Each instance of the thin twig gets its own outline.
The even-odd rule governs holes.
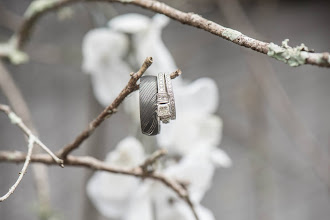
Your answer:
[[[77,156],[67,155],[65,162],[66,165],[70,166],[85,167],[90,169],[109,172],[111,173],[128,175],[138,177],[143,179],[147,178],[156,180],[161,182],[171,189],[182,199],[187,203],[194,214],[196,220],[199,219],[193,204],[190,199],[187,191],[179,182],[168,177],[162,174],[157,172],[145,173],[140,166],[132,169],[128,169],[124,168],[114,167],[108,164],[93,157],[87,156]],[[26,156],[23,152],[15,151],[0,151],[0,162],[5,162],[20,163],[26,160]],[[37,163],[41,163],[49,165],[53,165],[56,164],[49,155],[45,154],[35,154],[31,156],[31,162]],[[150,161],[151,159],[147,157],[146,161]]]
[[[93,132],[103,121],[111,116],[116,112],[118,107],[122,102],[129,94],[135,90],[136,84],[136,83],[143,74],[152,63],[153,62],[152,57],[147,57],[138,72],[131,74],[131,77],[128,83],[120,93],[116,99],[97,116],[93,121],[89,123],[88,127],[77,136],[73,142],[69,144],[64,147],[59,151],[59,155],[65,160],[68,154],[79,147]]]
[[[171,73],[170,75],[171,79],[174,79],[182,74],[182,71],[179,69],[177,69],[177,70]],[[134,89],[134,91],[139,89],[139,84],[137,84]]]
[[[39,145],[42,148],[51,156],[54,161],[62,167],[64,167],[63,162],[63,160],[62,160],[55,155],[51,150],[38,139],[24,123],[21,118],[16,115],[10,108],[10,107],[6,105],[0,104],[0,111],[1,111],[7,114],[7,115],[13,124],[17,125],[29,139],[29,141],[31,137],[34,137],[35,139],[33,143],[35,143]]]
[[[26,172],[28,166],[30,162],[32,153],[34,146],[35,138],[32,134],[32,136],[29,136],[28,147],[28,152],[26,156],[24,161],[25,161],[22,169],[17,180],[14,184],[4,196],[0,197],[0,202],[4,201],[5,200],[13,193],[21,181],[23,177]]]
[[[143,164],[140,165],[141,169],[146,172],[150,172],[149,167],[153,165],[157,160],[158,162],[158,159],[166,155],[167,154],[167,150],[165,149],[160,149],[156,151],[150,156],[150,157],[145,160]],[[152,170],[150,171],[152,172],[154,171]]]
[[[192,26],[201,29],[241,46],[245,47],[270,56],[274,58],[289,64],[291,66],[296,66],[304,64],[308,64],[323,67],[330,67],[330,56],[328,52],[318,53],[314,53],[306,50],[305,47],[300,48],[289,48],[284,45],[280,46],[273,43],[270,43],[257,40],[245,35],[238,31],[225,27],[194,13],[186,13],[169,6],[164,3],[159,2],[155,0],[59,0],[57,1],[51,1],[41,9],[37,10],[33,9],[35,1],[32,2],[25,14],[24,21],[12,39],[15,39],[14,44],[14,49],[19,50],[23,48],[30,36],[33,28],[39,19],[46,13],[66,6],[71,4],[83,2],[104,2],[113,3],[115,2],[125,4],[132,4],[154,12],[163,14],[184,24]],[[9,57],[11,54],[0,54],[0,57]]]
[[[116,112],[118,107],[128,95],[135,91],[139,88],[137,82],[143,74],[152,63],[153,62],[152,57],[147,57],[139,71],[135,73],[131,73],[131,77],[128,83],[113,102],[100,113],[93,121],[89,123],[88,127],[77,136],[73,142],[69,144],[64,147],[59,151],[58,155],[65,160],[68,154],[79,147],[93,132],[104,120],[112,116]],[[173,79],[181,74],[181,70],[177,70],[170,75]]]
[[[9,101],[10,105],[13,109],[21,118],[26,125],[31,131],[35,136],[39,136],[37,130],[33,122],[30,111],[26,102],[21,92],[5,65],[0,60],[0,87],[8,101]],[[51,210],[50,198],[49,181],[47,170],[46,166],[42,164],[32,164],[32,170],[33,174],[36,188],[38,196],[39,207],[42,207],[43,211],[47,210],[47,211]],[[39,148],[34,148],[32,153],[40,153],[41,149]],[[27,143],[29,138],[26,138]],[[39,215],[41,214],[39,211]]]

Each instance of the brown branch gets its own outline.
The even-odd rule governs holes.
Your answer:
[[[132,4],[154,12],[163,14],[184,24],[192,26],[201,29],[241,46],[245,47],[270,56],[276,59],[287,63],[291,66],[298,66],[304,64],[309,64],[324,67],[330,67],[330,56],[328,52],[320,53],[314,53],[307,50],[303,47],[290,48],[285,45],[280,46],[273,43],[264,42],[247,36],[238,31],[222,26],[214,22],[204,18],[197,14],[191,13],[186,13],[169,6],[163,3],[153,0],[60,0],[56,1],[49,1],[49,3],[44,5],[42,9],[38,9],[33,8],[35,2],[32,2],[28,9],[21,26],[12,39],[17,39],[14,42],[14,46],[16,50],[22,49],[22,48],[29,38],[33,28],[39,19],[48,12],[53,11],[68,5],[81,2],[104,2],[113,3]],[[5,54],[0,54],[0,57],[9,57],[10,54],[3,53]]]
[[[10,195],[14,193],[15,190],[23,178],[24,174],[25,174],[31,159],[32,152],[34,147],[35,138],[34,136],[30,136],[29,138],[28,145],[28,152],[26,156],[25,155],[24,163],[23,167],[16,182],[14,184],[8,191],[4,196],[0,197],[0,202],[1,202],[7,199]]]
[[[1,60],[0,62],[0,87],[15,112],[21,117],[23,121],[26,125],[31,131],[34,135],[38,136],[38,133],[32,120],[31,116],[30,111],[24,98],[20,90],[9,72]],[[47,171],[47,167],[42,164],[32,164],[32,170],[38,196],[39,207],[42,207],[43,211],[47,211],[51,210],[50,199],[49,185],[49,181]],[[32,153],[40,153],[41,149],[39,148],[34,148]],[[28,143],[28,138],[26,138],[26,139]]]
[[[128,95],[134,91],[136,87],[136,83],[143,74],[152,63],[153,62],[152,57],[147,57],[138,72],[131,74],[131,77],[128,83],[113,102],[107,107],[91,122],[89,124],[87,128],[77,136],[73,142],[67,145],[62,149],[60,150],[59,155],[65,160],[68,154],[80,146],[93,132],[103,121],[113,115],[117,110],[117,108]]]
[[[166,155],[167,154],[167,150],[165,149],[160,149],[156,151],[151,155],[151,156],[144,161],[144,163],[140,165],[140,168],[145,172],[150,173],[148,172],[153,172],[154,170],[149,168],[151,167],[151,166],[162,157]]]
[[[112,116],[116,112],[118,107],[129,94],[137,90],[140,87],[136,83],[143,74],[152,63],[153,62],[152,57],[147,57],[139,71],[135,73],[131,73],[131,77],[128,83],[113,102],[107,107],[91,122],[89,124],[86,129],[79,134],[72,143],[68,144],[59,151],[58,155],[65,160],[68,154],[79,147],[93,132],[104,120]],[[181,70],[177,70],[171,74],[171,78],[173,79],[181,74]]]
[[[129,169],[114,167],[104,162],[92,157],[88,156],[76,156],[68,155],[65,161],[65,165],[72,166],[80,167],[84,167],[95,170],[104,171],[111,173],[127,175],[138,177],[143,179],[147,178],[159,181],[171,189],[176,193],[178,197],[184,200],[189,206],[194,214],[196,220],[199,219],[196,212],[194,206],[189,197],[188,192],[178,181],[171,179],[161,173],[155,172],[146,173],[140,166],[132,169]],[[20,163],[24,162],[26,158],[26,154],[18,151],[0,151],[0,162],[5,162]],[[49,165],[53,165],[56,164],[49,155],[45,154],[35,154],[31,156],[31,162],[37,163],[41,163]],[[151,161],[154,155],[149,158],[142,164],[148,163],[146,161]]]
[[[4,112],[8,117],[11,121],[13,125],[14,124],[18,126],[28,138],[29,140],[32,138],[34,139],[33,143],[35,143],[38,145],[48,153],[54,161],[62,167],[63,167],[63,160],[59,159],[50,149],[37,138],[25,124],[20,117],[19,117],[11,110],[9,106],[1,104],[0,105],[0,111]]]
[[[170,75],[171,79],[174,79],[182,74],[182,71],[179,69],[177,69],[177,70],[171,73]],[[134,89],[135,91],[139,89],[139,84],[137,84]]]
[[[271,109],[279,121],[297,146],[299,146],[299,150],[308,157],[313,169],[322,181],[326,183],[329,189],[330,185],[330,179],[328,173],[330,168],[327,155],[322,149],[322,148],[315,138],[312,132],[304,123],[293,106],[286,92],[283,88],[274,71],[269,60],[259,58],[243,53],[245,55],[252,73],[257,81],[271,107]],[[238,0],[219,0],[219,7],[227,20],[228,20],[229,24],[243,29],[244,30],[249,33],[257,33],[257,32],[244,11]]]

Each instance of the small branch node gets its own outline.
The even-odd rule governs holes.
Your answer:
[[[167,154],[167,150],[165,149],[159,149],[152,154],[145,160],[143,164],[140,165],[140,167],[144,173],[151,173],[155,170],[153,166],[159,159]]]

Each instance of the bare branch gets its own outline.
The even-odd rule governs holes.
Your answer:
[[[182,71],[179,69],[177,69],[177,70],[171,73],[170,75],[171,79],[174,79],[182,74]],[[138,90],[139,89],[139,85],[136,85],[134,89],[134,90]]]
[[[263,91],[263,94],[267,97],[266,100],[270,103],[271,109],[280,122],[297,146],[299,146],[299,150],[307,156],[312,165],[312,168],[322,181],[326,183],[330,189],[330,179],[329,172],[330,166],[327,155],[322,149],[322,148],[315,138],[312,131],[306,126],[293,106],[286,92],[283,88],[279,80],[277,79],[276,74],[268,59],[257,58],[243,53],[245,55],[252,73]],[[228,20],[229,24],[241,28],[248,33],[257,32],[244,11],[238,0],[219,0],[219,7],[227,20]]]
[[[139,71],[135,73],[131,73],[131,77],[128,83],[113,102],[107,107],[91,122],[89,124],[86,129],[79,134],[72,143],[68,144],[59,151],[58,155],[65,160],[68,154],[79,147],[93,132],[104,120],[112,116],[117,110],[119,106],[127,96],[138,89],[140,85],[136,85],[138,80],[152,63],[153,62],[152,57],[147,57]],[[181,70],[177,70],[171,74],[171,78],[173,79],[181,74]]]
[[[162,182],[164,184],[175,192],[177,196],[184,200],[188,204],[194,215],[197,220],[199,219],[193,204],[189,197],[188,191],[177,181],[169,178],[161,173],[155,172],[146,173],[140,166],[132,169],[120,168],[111,166],[104,162],[92,157],[88,156],[77,156],[67,155],[65,162],[66,165],[71,166],[84,167],[95,170],[104,171],[111,173],[128,175],[138,177],[143,179],[147,178]],[[0,151],[0,162],[8,162],[19,163],[24,162],[27,156],[24,153],[16,151]],[[31,156],[31,162],[37,163],[41,163],[49,165],[53,165],[56,164],[49,155],[45,154],[35,154]],[[155,156],[163,153],[155,153],[142,164],[147,164],[147,161],[155,161]],[[156,157],[159,158],[159,156]]]
[[[21,92],[5,65],[0,60],[0,87],[15,112],[21,117],[23,121],[35,136],[39,136],[37,130],[33,122],[30,111],[26,102]],[[42,207],[43,211],[47,210],[51,210],[50,197],[49,186],[49,182],[47,170],[46,166],[42,164],[32,164],[32,170],[33,174],[39,201],[39,207]],[[34,148],[32,153],[39,153],[43,149],[38,148]],[[26,138],[27,143],[29,138]]]
[[[66,159],[67,155],[71,152],[79,147],[93,132],[102,122],[116,112],[118,107],[122,102],[131,92],[135,91],[136,83],[142,75],[152,63],[153,62],[152,57],[147,57],[139,71],[133,74],[131,74],[131,77],[128,83],[115,100],[107,107],[91,122],[89,124],[87,128],[77,136],[73,142],[67,145],[62,149],[60,150],[59,155],[64,159]]]
[[[13,48],[2,53],[0,56],[10,58],[12,55],[20,53],[20,51],[29,38],[33,28],[39,19],[46,13],[63,7],[72,4],[82,2],[101,2],[131,4],[141,7],[154,12],[163,14],[184,24],[192,26],[201,29],[241,46],[248,48],[267,55],[281,61],[287,63],[291,66],[297,66],[307,64],[323,67],[330,67],[330,56],[328,52],[320,53],[314,53],[310,51],[303,45],[293,48],[288,46],[286,40],[282,42],[281,46],[271,43],[260,41],[247,36],[238,31],[222,26],[197,14],[191,13],[186,13],[169,6],[163,3],[153,0],[60,0],[56,1],[50,1],[46,4],[45,2],[41,9],[36,6],[37,2],[33,1],[28,8],[24,17],[24,21],[17,32],[12,38],[11,45]]]
[[[15,190],[21,181],[23,177],[26,172],[28,166],[30,162],[33,149],[35,140],[36,140],[34,136],[32,135],[33,136],[29,136],[28,147],[28,152],[25,158],[25,161],[22,169],[17,180],[14,184],[4,196],[0,197],[0,202],[1,202],[7,199]]]
[[[153,165],[158,159],[166,155],[167,154],[167,150],[165,149],[160,149],[156,151],[150,156],[150,157],[145,160],[143,164],[140,165],[141,169],[146,172],[153,172],[153,169],[149,170],[149,167]]]
[[[11,120],[12,124],[14,124],[18,126],[29,139],[30,141],[31,137],[34,137],[34,139],[33,143],[35,143],[39,145],[42,148],[51,156],[54,161],[62,167],[63,167],[63,160],[59,159],[51,150],[38,139],[24,123],[21,118],[16,115],[10,108],[10,107],[6,105],[0,104],[0,111],[1,111],[7,114],[8,118]]]

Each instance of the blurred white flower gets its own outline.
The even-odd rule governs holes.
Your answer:
[[[175,98],[176,102],[177,116],[176,120],[172,121],[168,124],[162,125],[161,133],[156,137],[160,146],[166,148],[172,152],[185,155],[197,148],[203,148],[211,146],[216,147],[220,144],[222,133],[222,122],[221,118],[213,114],[217,109],[219,101],[217,85],[211,78],[201,78],[189,84],[178,86],[174,88]]]
[[[131,47],[127,59],[131,66],[138,68],[143,62],[145,58],[149,56],[153,57],[154,62],[147,70],[145,74],[148,75],[155,75],[161,72],[174,72],[177,68],[174,59],[165,45],[161,37],[162,30],[169,22],[169,18],[161,14],[157,14],[152,18],[140,14],[130,13],[115,17],[109,21],[108,25],[110,29],[118,33],[125,34],[131,39],[130,43]],[[138,109],[139,103],[138,93],[133,93],[128,97],[124,103],[124,109],[131,117],[137,126],[139,123],[139,113]],[[181,79],[177,78],[173,83],[174,86],[181,84]]]
[[[107,217],[114,218],[120,217],[126,209],[126,207],[130,200],[133,192],[135,192],[139,186],[139,179],[135,178],[135,177],[117,174],[112,174],[104,172],[96,172],[89,181],[87,187],[87,194],[99,212]],[[139,141],[133,137],[127,137],[117,145],[116,149],[108,154],[105,160],[109,165],[122,168],[132,168],[137,166],[142,163],[145,157],[143,147]]]
[[[193,214],[190,208],[184,202],[180,201],[181,202],[177,202],[173,205],[170,205],[166,208],[161,210],[159,214],[157,219],[162,220],[174,220],[172,219],[179,220],[194,220],[196,219]],[[197,214],[200,220],[215,220],[214,216],[212,212],[201,205],[197,204],[194,208],[195,208]]]
[[[109,105],[125,86],[129,80],[131,69],[129,65],[124,61],[124,57],[128,51],[129,45],[128,37],[124,34],[118,33],[105,28],[99,28],[88,32],[84,38],[83,43],[83,70],[91,75],[93,89],[96,99],[104,106]]]
[[[166,166],[163,170],[158,171],[171,178],[179,180],[186,184],[192,200],[201,220],[213,220],[214,216],[209,210],[203,207],[200,203],[206,192],[210,188],[215,169],[219,166],[226,167],[231,166],[231,160],[225,152],[217,148],[221,141],[222,135],[222,119],[215,114],[219,104],[218,88],[214,80],[207,78],[200,78],[191,83],[184,83],[180,76],[173,81],[177,112],[177,119],[162,125],[161,133],[157,137],[158,145],[171,151],[169,152],[181,155],[181,160]],[[153,56],[154,62],[147,71],[147,74],[155,75],[160,72],[171,72],[177,69],[173,58],[163,42],[161,36],[163,28],[168,24],[169,19],[163,15],[158,14],[151,18],[138,14],[125,14],[114,18],[108,22],[108,28],[101,28],[90,31],[84,38],[83,47],[83,70],[91,74],[95,96],[102,105],[106,106],[112,102],[129,80],[129,73],[139,67],[147,56]],[[112,218],[120,218],[126,220],[153,220],[155,216],[160,220],[193,220],[194,216],[185,202],[177,197],[173,191],[161,183],[147,179],[142,183],[134,177],[98,172],[90,180],[87,186],[87,192],[95,206],[104,216]],[[145,157],[143,147],[138,140],[132,137],[128,137],[119,143],[115,150],[107,155],[106,161],[113,166],[132,168],[142,163]],[[124,102],[125,111],[131,116],[134,121],[133,125],[139,126],[139,106],[138,93],[133,93]]]
[[[100,28],[89,31],[86,35],[83,42],[83,67],[84,71],[91,74],[94,93],[97,100],[104,106],[109,105],[119,93],[129,80],[129,73],[140,67],[146,57],[152,56],[154,61],[145,73],[154,75],[160,72],[174,72],[177,68],[174,59],[166,47],[161,38],[162,30],[169,22],[169,18],[161,14],[157,14],[152,18],[140,14],[130,13],[115,17],[109,21],[108,28]],[[139,123],[138,98],[138,93],[132,93],[124,102],[124,108],[127,113],[132,116],[136,125]],[[181,83],[181,79],[178,78],[173,82],[174,86]]]
[[[195,218],[190,208],[186,202],[179,198],[167,187],[158,183],[149,181],[143,184],[139,189],[135,195],[131,200],[128,209],[123,217],[123,220],[139,220],[137,219],[150,220],[156,219],[163,220],[194,220]],[[198,215],[200,220],[214,220],[214,217],[211,211],[205,208],[198,203],[194,203],[194,207]]]
[[[195,206],[197,213],[202,220],[213,220],[214,218],[212,212],[200,205],[200,203],[206,192],[210,188],[215,169],[217,165],[229,166],[231,162],[229,158],[222,150],[214,148],[199,148],[191,152],[187,155],[183,157],[179,163],[170,165],[161,172],[168,177],[174,179],[178,180],[186,184],[191,200]],[[177,219],[180,220],[191,220],[195,219],[188,205],[181,199],[170,189],[162,183],[149,180],[146,180],[138,189],[134,197],[130,200],[130,204],[123,220],[130,220],[141,219],[152,220],[153,216],[157,216],[156,219],[167,220]],[[222,157],[215,157],[222,160],[218,161],[212,156],[216,154]]]
[[[109,21],[108,25],[111,29],[121,33],[126,33],[131,34],[132,38],[132,42],[133,52],[135,57],[135,61],[138,66],[142,64],[145,58],[150,56],[153,57],[154,62],[148,69],[145,73],[154,75],[160,72],[171,72],[176,71],[177,67],[173,58],[169,51],[163,42],[161,36],[162,30],[169,22],[169,18],[161,14],[157,14],[152,18],[139,14],[133,13],[128,14],[120,15]]]
[[[187,184],[189,193],[193,202],[200,203],[205,194],[211,186],[212,180],[216,166],[220,165],[228,167],[232,163],[226,153],[219,149],[208,147],[210,148],[204,147],[206,148],[199,148],[192,151],[184,157],[182,159],[178,164],[168,167],[164,172],[164,174],[172,178],[180,181]],[[222,160],[215,160],[213,154],[222,155]]]

